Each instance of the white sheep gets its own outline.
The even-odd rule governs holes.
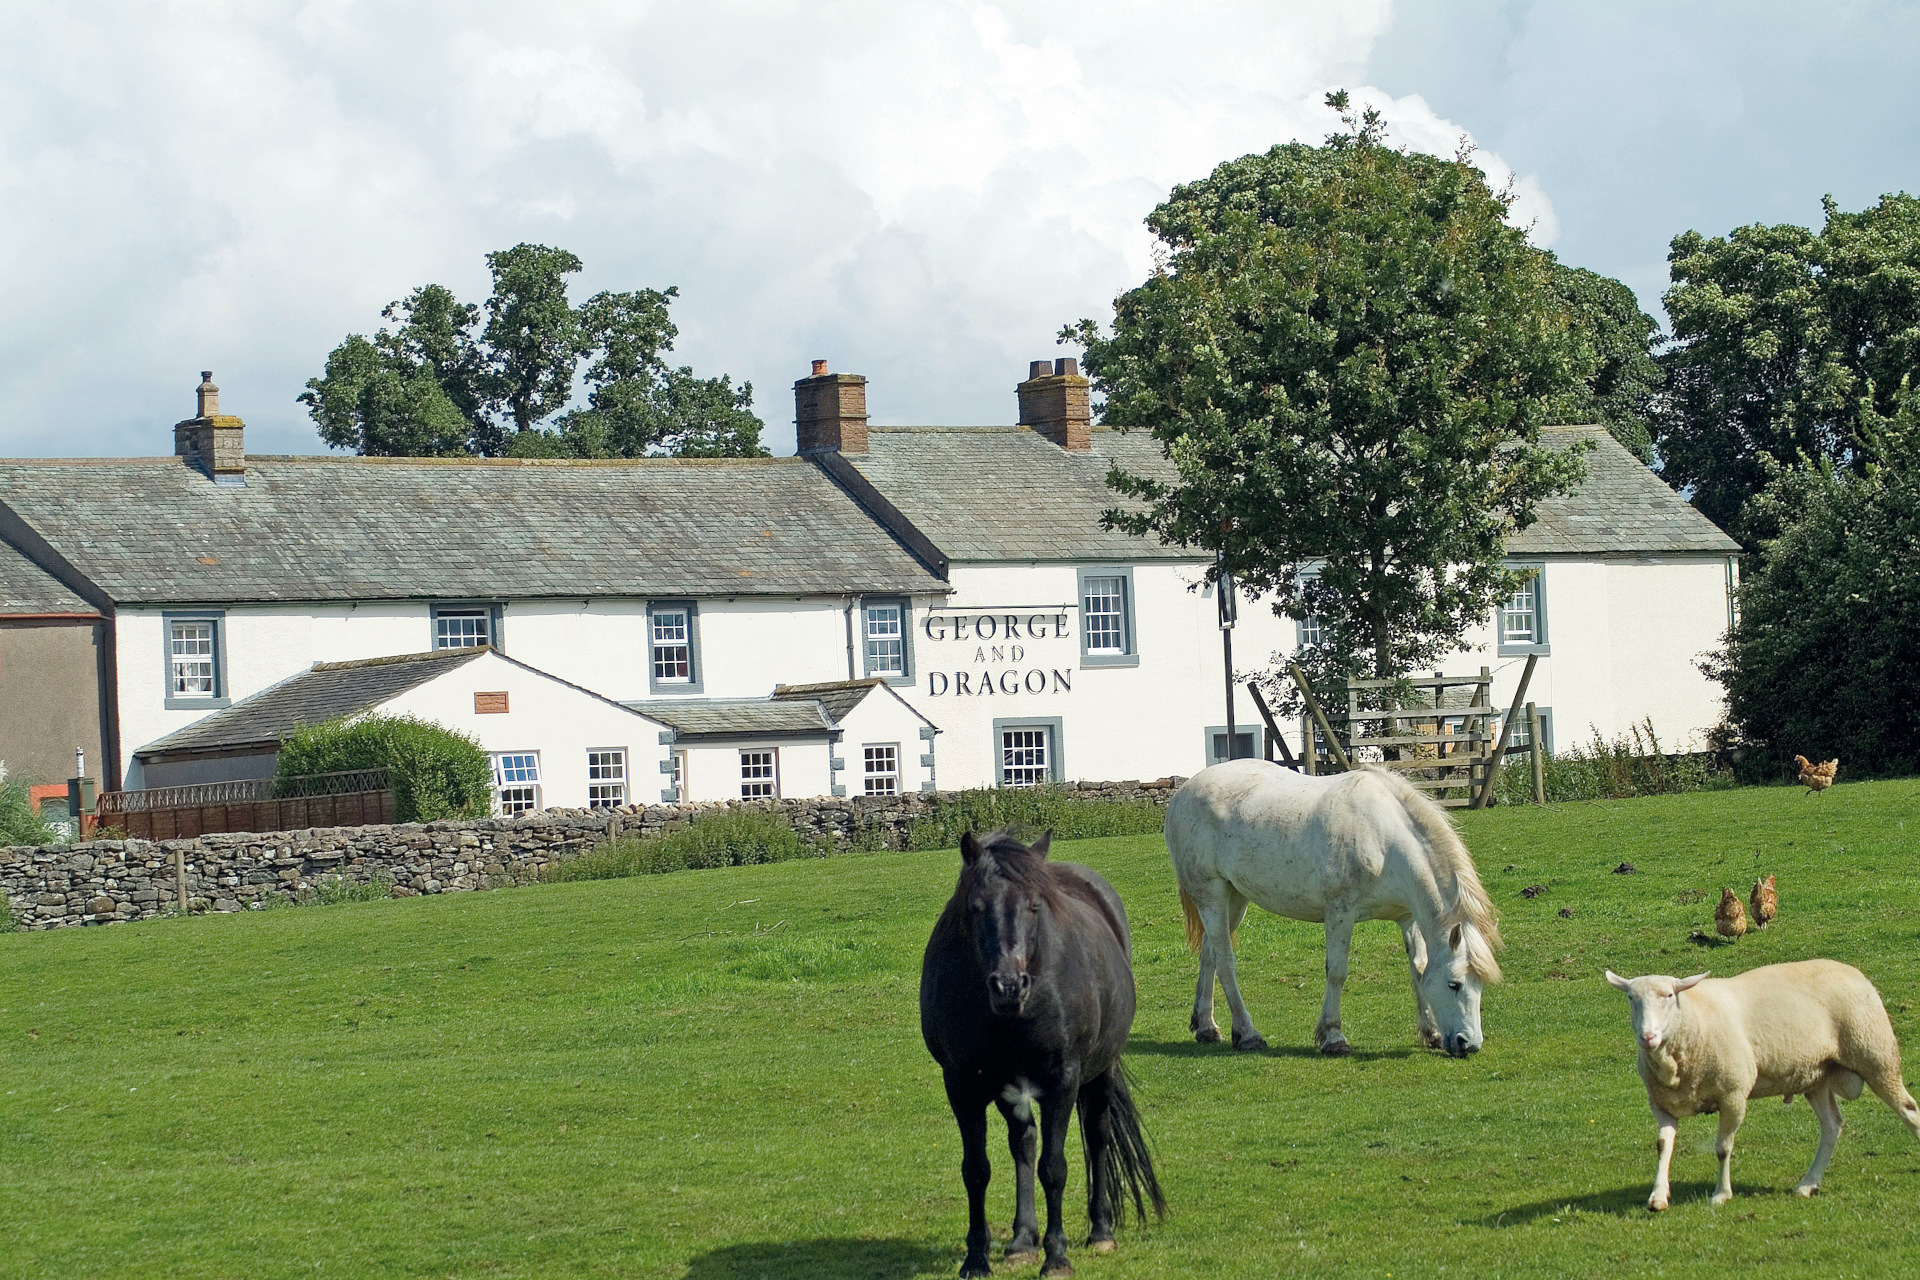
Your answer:
[[[1810,1197],[1818,1188],[1843,1127],[1837,1100],[1859,1098],[1864,1082],[1920,1136],[1920,1107],[1902,1083],[1898,1043],[1877,990],[1859,970],[1828,959],[1764,966],[1731,978],[1648,976],[1626,979],[1607,970],[1607,981],[1629,996],[1639,1048],[1637,1064],[1658,1129],[1656,1178],[1647,1208],[1661,1212],[1670,1202],[1669,1170],[1679,1117],[1718,1112],[1719,1181],[1711,1203],[1724,1205],[1732,1196],[1730,1161],[1734,1139],[1751,1098],[1805,1094],[1820,1123],[1820,1143],[1813,1163],[1795,1191]]]

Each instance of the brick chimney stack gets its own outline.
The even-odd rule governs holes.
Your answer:
[[[803,454],[825,451],[865,454],[868,450],[868,419],[865,393],[866,379],[861,375],[829,373],[826,360],[817,359],[812,362],[812,375],[795,382],[797,452]]]
[[[212,381],[210,371],[203,371],[203,379],[197,390],[197,415],[175,425],[175,454],[220,484],[245,484],[244,425],[242,418],[219,412],[219,389]]]
[[[1082,452],[1091,451],[1090,381],[1080,375],[1075,357],[1063,357],[1053,361],[1039,360],[1032,362],[1028,379],[1017,386],[1020,423],[1068,451]]]

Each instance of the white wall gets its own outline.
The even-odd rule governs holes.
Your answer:
[[[475,737],[487,752],[538,751],[541,757],[542,803],[549,807],[585,807],[588,800],[587,751],[622,747],[627,753],[628,803],[657,803],[662,776],[659,765],[668,750],[658,742],[663,726],[628,710],[489,653],[391,700],[379,709],[384,713],[416,716]],[[475,714],[475,692],[507,692],[508,712]]]
[[[924,783],[935,780],[937,769],[937,740],[925,740],[919,732],[925,723],[909,704],[886,687],[873,689],[842,721],[843,737],[835,750],[847,768],[838,778],[849,797],[866,794],[865,749],[868,745],[897,744],[899,771],[898,790],[902,795],[922,790]],[[926,755],[935,755],[936,764],[932,768],[921,763]]]
[[[707,744],[685,742],[674,749],[687,753],[686,799],[697,803],[741,799],[741,770],[740,753],[744,750],[776,750],[780,796],[796,797],[824,796],[829,794],[829,745],[824,737],[812,739],[756,739]],[[652,798],[657,802],[664,779],[656,781]]]

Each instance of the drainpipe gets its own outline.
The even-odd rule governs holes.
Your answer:
[[[856,597],[849,595],[846,599],[844,612],[845,618],[847,677],[849,681],[856,679],[855,652],[854,615]]]

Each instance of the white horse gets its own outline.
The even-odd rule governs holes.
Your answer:
[[[1370,767],[1339,775],[1305,776],[1261,760],[1241,759],[1209,767],[1185,782],[1169,804],[1164,832],[1177,875],[1189,942],[1201,957],[1191,1028],[1202,1043],[1221,1039],[1212,1011],[1216,972],[1231,1010],[1233,1047],[1241,1050],[1267,1047],[1244,1008],[1237,981],[1232,943],[1250,901],[1277,915],[1325,924],[1327,986],[1315,1040],[1322,1054],[1351,1052],[1340,1026],[1340,1000],[1353,928],[1361,919],[1391,920],[1400,923],[1410,964],[1422,1043],[1460,1058],[1481,1048],[1480,998],[1483,985],[1499,981],[1497,918],[1469,854],[1444,810],[1398,775]]]

